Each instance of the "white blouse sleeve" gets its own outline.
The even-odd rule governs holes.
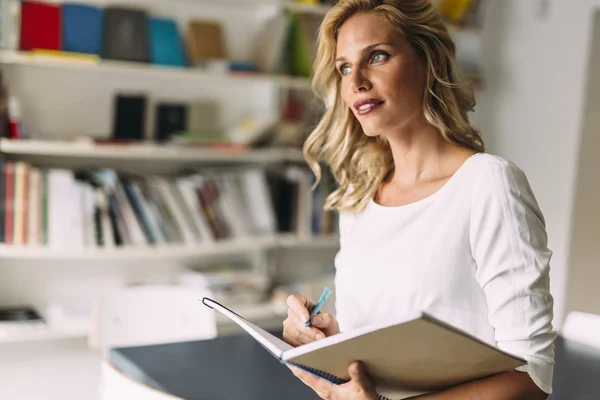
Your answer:
[[[352,304],[354,301],[353,296],[344,292],[345,285],[341,282],[344,274],[336,273],[334,282],[335,292],[335,314],[341,331],[348,330],[349,325],[348,321],[351,316]],[[347,239],[352,217],[350,214],[341,213],[339,216],[339,226],[340,248],[343,248]],[[340,255],[339,251],[335,258],[335,266],[338,270],[340,266],[339,259]]]
[[[535,383],[546,393],[551,393],[554,363],[554,340],[556,335],[552,328],[553,310],[553,299],[549,291],[549,263],[552,253],[547,247],[547,238],[544,219],[524,173],[512,163],[499,159],[483,172],[473,199],[470,229],[470,237],[472,253],[477,266],[475,277],[484,291],[487,303],[489,320],[495,331],[495,339],[499,348],[527,360],[529,364],[517,370],[527,372]]]

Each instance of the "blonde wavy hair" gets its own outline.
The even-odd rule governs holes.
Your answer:
[[[324,101],[326,109],[324,115],[304,144],[304,156],[319,182],[321,178],[320,160],[326,162],[339,186],[327,198],[325,208],[346,212],[361,211],[375,194],[379,185],[395,170],[389,143],[382,136],[372,137],[365,135],[359,123],[341,97],[341,76],[336,70],[335,64],[337,37],[344,22],[356,13],[370,13],[381,15],[398,28],[398,32],[408,40],[426,66],[426,82],[423,100],[423,112],[427,122],[437,128],[446,140],[480,152],[484,151],[484,143],[478,131],[469,124],[468,113],[476,106],[471,85],[461,82],[455,61],[455,45],[443,21],[429,0],[340,0],[326,15],[319,30],[312,88],[316,95]]]

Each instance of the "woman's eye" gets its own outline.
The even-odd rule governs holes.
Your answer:
[[[350,67],[347,65],[342,65],[339,70],[341,75],[347,75],[350,71]]]
[[[373,54],[371,58],[372,60],[372,62],[377,63],[384,61],[385,61],[386,58],[387,60],[388,54],[384,52],[377,52]]]

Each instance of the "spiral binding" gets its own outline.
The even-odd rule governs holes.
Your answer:
[[[318,377],[326,380],[334,384],[339,385],[346,383],[347,381],[329,373],[302,365],[294,363],[290,363],[290,364],[300,368]],[[379,395],[378,396],[378,400],[392,400],[388,398],[380,395]]]

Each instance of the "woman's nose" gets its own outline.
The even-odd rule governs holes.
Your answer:
[[[356,69],[352,72],[351,83],[351,88],[353,92],[358,93],[370,90],[372,86],[370,81],[361,69]]]

